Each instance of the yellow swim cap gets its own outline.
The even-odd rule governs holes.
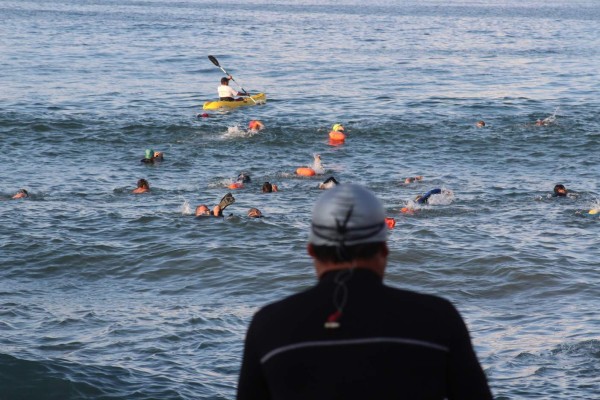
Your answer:
[[[343,125],[339,124],[334,124],[332,128],[333,131],[343,131],[344,129]]]
[[[589,212],[589,214],[593,215],[597,214],[600,210],[598,209],[591,209]]]

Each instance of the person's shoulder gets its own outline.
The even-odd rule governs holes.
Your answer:
[[[417,307],[424,309],[431,312],[437,311],[438,312],[445,313],[449,312],[453,313],[457,312],[453,304],[446,298],[436,295],[397,288],[387,285],[385,285],[390,296],[396,300],[406,302],[416,308]]]
[[[294,309],[301,309],[305,307],[308,294],[314,289],[312,288],[307,288],[306,290],[290,295],[284,298],[270,303],[260,308],[255,314],[253,320],[258,322],[272,320],[276,320],[292,313]]]

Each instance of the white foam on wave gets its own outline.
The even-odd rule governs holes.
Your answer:
[[[192,213],[192,211],[189,202],[186,200],[184,200],[184,201],[180,208],[181,214],[185,216],[187,215],[191,215]]]
[[[313,154],[314,160],[311,168],[315,171],[315,174],[320,175],[324,174],[325,171],[322,165],[320,155],[318,154]]]
[[[454,200],[455,197],[453,191],[449,189],[443,188],[442,187],[442,192],[439,194],[435,194],[430,196],[427,203],[430,205],[447,205],[451,204]]]
[[[252,137],[260,132],[258,131],[260,130],[246,130],[239,127],[239,125],[233,125],[235,126],[228,127],[227,132],[222,135],[223,140],[224,139],[239,138],[247,138]]]

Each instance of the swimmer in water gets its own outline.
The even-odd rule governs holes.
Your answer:
[[[23,189],[19,189],[12,197],[12,199],[21,199],[29,197],[27,190]]]
[[[143,163],[149,164],[153,164],[155,160],[154,159],[154,154],[155,154],[154,150],[150,149],[146,149],[144,158],[140,160]]]
[[[154,151],[154,155],[153,157],[155,161],[163,161],[164,159],[164,153],[159,151]]]
[[[442,190],[440,188],[436,188],[430,190],[422,195],[420,195],[416,196],[415,201],[419,204],[428,204],[429,199],[432,195],[437,194],[441,194]]]
[[[235,199],[231,193],[227,193],[221,200],[218,205],[213,208],[213,210],[209,210],[207,206],[203,204],[196,207],[195,214],[196,217],[204,217],[208,216],[223,217],[223,210],[227,207],[235,202]]]
[[[480,120],[476,122],[476,126],[477,128],[481,128],[486,126],[485,122],[482,120]]]
[[[568,192],[565,186],[561,184],[558,184],[554,186],[552,197],[566,197]]]
[[[409,177],[405,178],[404,182],[405,184],[409,184],[416,181],[421,181],[423,178],[423,176],[417,176],[413,177]]]
[[[232,183],[228,185],[229,190],[230,189],[240,189],[244,188],[244,184],[247,183],[251,182],[251,179],[249,174],[243,172],[238,175],[238,176],[235,182]]]
[[[260,210],[256,208],[252,208],[248,211],[247,215],[248,217],[253,218],[260,218],[263,216]]]
[[[535,125],[538,126],[548,126],[553,124],[556,120],[556,114],[559,109],[558,107],[557,107],[552,115],[547,117],[542,120],[543,119],[538,119],[535,121]]]
[[[195,214],[196,217],[206,216],[210,216],[211,214],[211,212],[207,206],[203,204],[196,207]]]
[[[278,189],[277,185],[273,184],[272,184],[269,182],[264,182],[262,186],[262,192],[265,193],[277,192],[278,190]]]
[[[237,182],[243,183],[247,183],[251,182],[251,180],[250,175],[244,172],[243,172],[239,174],[237,178]]]
[[[264,129],[265,126],[261,121],[257,120],[251,120],[249,123],[248,127],[250,131],[255,132],[257,132],[263,129]]]
[[[150,191],[150,187],[148,181],[144,179],[139,179],[137,183],[137,188],[132,191],[133,194],[138,194],[145,193]]]
[[[328,178],[324,181],[325,182],[320,183],[318,187],[320,189],[329,189],[334,187],[340,183],[332,176]]]

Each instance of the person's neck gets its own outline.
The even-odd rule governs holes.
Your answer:
[[[370,270],[383,279],[386,264],[384,260],[366,259],[368,260],[355,260],[351,262],[343,262],[339,263],[333,262],[323,262],[315,259],[314,264],[317,277],[319,279],[325,274],[332,271],[337,271],[358,268]]]

